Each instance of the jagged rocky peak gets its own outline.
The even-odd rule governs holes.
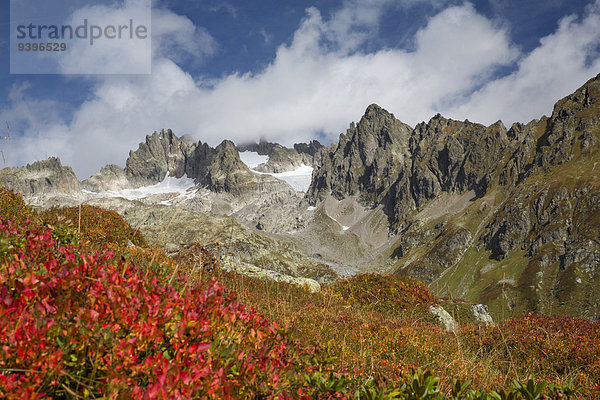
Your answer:
[[[233,142],[229,140],[224,140],[215,148],[212,160],[211,167],[219,169],[224,173],[229,172],[250,172],[248,167],[241,160],[238,152]]]
[[[58,194],[71,194],[80,192],[80,184],[71,167],[63,166],[59,158],[53,157],[44,160],[35,162],[22,167],[0,169],[0,185],[21,193],[26,197],[39,194],[51,195]]]
[[[539,171],[545,171],[558,165],[567,162],[579,153],[593,151],[600,141],[600,74],[587,82],[580,88],[572,94],[558,101],[555,105],[550,119],[545,116],[538,120],[534,120],[525,125],[516,122],[508,132],[508,137],[513,143],[513,153],[501,174],[500,183],[504,185],[520,183],[526,178]]]
[[[171,130],[162,130],[146,137],[146,141],[140,144],[138,149],[130,154],[126,164],[125,173],[128,181],[138,186],[158,183],[168,176],[179,178],[185,175],[200,185],[216,192],[227,192],[233,194],[239,194],[245,192],[244,186],[250,185],[254,180],[254,176],[248,168],[241,160],[238,152],[232,141],[225,140],[215,148],[201,142],[194,143],[192,138],[188,134],[179,139]]]
[[[238,152],[233,142],[229,140],[225,140],[217,146],[209,157],[209,162],[206,166],[203,174],[197,177],[197,181],[212,190],[218,192],[227,192],[233,194],[242,194],[247,191],[254,190],[253,185],[257,184],[254,175],[249,169],[241,160]]]
[[[516,313],[533,311],[597,318],[599,299],[598,293],[600,258],[600,183],[596,173],[600,149],[600,74],[572,94],[558,101],[551,116],[532,121],[526,124],[514,123],[507,132],[500,122],[487,127],[471,123],[448,120],[439,115],[415,128],[410,147],[413,160],[411,191],[417,207],[423,206],[423,211],[410,219],[415,223],[404,231],[395,252],[399,259],[398,270],[426,280],[433,280],[448,293],[461,293],[466,297],[493,305],[497,313],[500,307]],[[427,204],[428,199],[439,194],[442,200],[468,188],[486,193],[477,201],[466,204],[446,217],[439,213],[427,214],[438,210],[439,199]],[[396,204],[403,203],[402,197],[398,195]],[[473,285],[472,276],[477,276],[477,283]],[[443,274],[452,267],[453,274]]]
[[[340,137],[340,145],[342,141],[351,142],[350,147],[357,146],[361,148],[359,152],[362,160],[368,165],[372,164],[378,150],[383,149],[392,151],[397,150],[401,152],[406,149],[412,128],[395,118],[394,115],[375,104],[371,104],[367,108],[364,115],[356,126],[352,123],[344,138]]]
[[[548,122],[548,127],[541,138],[535,161],[536,166],[551,165],[557,165],[568,161],[573,157],[577,147],[584,149],[594,146],[600,138],[600,74],[591,79],[574,93],[558,101]]]
[[[373,103],[367,109],[358,124],[352,123],[346,133],[340,135],[338,143],[323,149],[318,162],[320,166],[314,173],[312,183],[307,194],[308,199],[312,203],[323,199],[330,194],[339,199],[349,196],[358,195],[364,205],[373,206],[383,200],[405,166],[408,155],[408,143],[412,128],[398,120],[390,113]]]
[[[151,135],[146,136],[145,142],[140,143],[137,151],[130,151],[129,156],[126,162],[125,173],[128,180],[138,186],[153,184],[160,182],[168,175],[180,178],[190,170],[189,164],[192,158],[195,148],[200,144],[194,144],[189,136],[180,139],[169,129],[164,129],[159,132],[155,132]]]
[[[357,196],[363,205],[370,206],[382,205],[393,227],[412,211],[421,207],[444,192],[461,193],[472,190],[478,195],[485,193],[492,182],[496,182],[498,169],[508,159],[510,143],[505,126],[499,121],[487,127],[476,123],[448,119],[438,114],[427,123],[418,124],[414,129],[396,119],[393,114],[372,103],[367,109],[358,124],[352,123],[345,134],[341,134],[337,145],[323,151],[320,168],[314,174],[312,184],[307,195],[310,202],[314,203],[323,199],[330,194],[339,199],[350,196]]]
[[[317,153],[320,150],[324,147],[320,142],[316,140],[313,140],[308,143],[298,143],[294,144],[293,148],[299,153],[303,153],[308,154],[314,157]]]
[[[487,127],[467,120],[461,122],[445,118],[438,114],[426,124],[422,123],[416,126],[410,142],[410,148],[413,159],[413,181],[416,185],[413,189],[413,196],[418,207],[436,196],[441,192],[454,192],[461,193],[473,189],[479,196],[486,192],[509,147],[509,142],[505,126],[499,121]]]

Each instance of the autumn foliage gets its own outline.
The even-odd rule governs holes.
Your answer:
[[[458,333],[445,332],[428,313],[429,305],[440,302],[425,285],[401,276],[362,275],[328,286],[318,295],[283,283],[271,283],[220,272],[217,259],[199,244],[187,246],[174,260],[146,243],[143,237],[116,213],[89,206],[36,212],[25,205],[19,196],[0,187],[0,398],[15,399],[75,398],[131,399],[282,399],[555,399],[571,397],[577,384],[584,398],[597,398],[600,369],[600,323],[573,319],[530,315],[510,320],[499,326],[483,327],[465,321]]]
[[[0,269],[0,368],[0,397],[17,399],[53,397],[72,393],[84,393],[88,396],[171,398],[236,398],[258,394],[267,395],[282,392],[294,386],[291,382],[300,369],[303,373],[314,368],[309,362],[314,355],[309,348],[301,348],[285,336],[284,330],[238,302],[225,288],[214,281],[181,291],[130,264],[115,262],[110,251],[89,255],[69,246],[57,247],[50,231],[42,232],[9,223],[0,223],[0,234],[11,241],[16,237],[25,239],[5,256]]]
[[[126,246],[130,243],[136,246],[147,247],[147,243],[141,233],[133,228],[127,223],[123,219],[117,212],[89,205],[83,205],[80,207],[72,207],[62,208],[54,207],[42,212],[40,218],[55,232],[64,232],[67,230],[79,240],[96,249],[103,249],[106,245],[115,246]]]

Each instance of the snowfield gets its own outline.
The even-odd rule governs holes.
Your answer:
[[[192,190],[195,185],[194,180],[185,175],[181,178],[177,178],[168,176],[161,182],[154,185],[142,187],[135,189],[125,189],[117,191],[109,191],[102,193],[104,195],[108,197],[121,197],[130,200],[138,200],[153,195],[176,193],[180,194],[176,198],[192,198],[198,190]],[[174,199],[162,202],[166,204],[176,199]]]
[[[249,151],[239,152],[240,160],[245,164],[252,170],[262,163],[268,162],[270,156],[264,155],[259,155],[258,153]]]
[[[313,169],[311,166],[301,165],[296,170],[279,173],[266,173],[253,170],[259,165],[268,161],[270,157],[260,155],[255,152],[245,151],[247,152],[239,152],[240,158],[254,173],[266,175],[270,175],[286,182],[296,191],[303,192],[307,191],[311,182]]]

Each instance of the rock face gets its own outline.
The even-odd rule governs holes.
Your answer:
[[[324,200],[329,194],[339,200],[351,196],[358,196],[361,203],[366,206],[386,205],[386,210],[392,210],[394,205],[405,192],[403,187],[410,181],[405,171],[410,170],[409,141],[412,130],[409,126],[398,121],[392,114],[373,104],[368,107],[363,117],[356,126],[353,122],[345,134],[341,134],[338,143],[322,150],[321,158],[317,163],[321,166],[314,172],[312,183],[307,193],[307,197],[312,204]]]
[[[237,260],[233,257],[229,256],[223,256],[219,265],[220,268],[226,271],[232,271],[255,278],[289,283],[305,289],[313,293],[318,293],[321,289],[321,285],[316,280],[309,278],[295,277],[277,272],[262,268]]]
[[[159,133],[155,132],[152,135],[146,136],[146,141],[140,144],[136,151],[131,151],[126,162],[125,172],[127,179],[136,186],[142,186],[155,184],[161,182],[167,175],[179,178],[193,169],[191,164],[195,161],[193,156],[197,146],[201,146],[202,143],[194,144],[186,137],[180,139],[170,130],[163,130]],[[188,176],[194,178],[196,176]]]
[[[417,126],[411,139],[410,148],[413,161],[411,180],[411,191],[417,207],[422,206],[426,202],[442,192],[451,192],[462,193],[471,189],[481,196],[486,192],[492,182],[494,174],[498,168],[509,143],[504,125],[499,121],[488,127],[467,121],[461,122],[446,119],[438,115],[430,120],[428,124],[422,123]]]
[[[428,122],[417,125],[410,135],[408,149],[397,169],[386,197],[369,197],[369,193],[385,193],[376,186],[364,185],[379,175],[366,158],[358,158],[341,149],[353,147],[344,136],[324,160],[322,170],[316,171],[309,195],[312,201],[317,201],[323,192],[343,196],[357,193],[366,204],[383,204],[392,225],[396,223],[400,234],[390,252],[396,271],[410,274],[430,283],[439,296],[465,297],[469,302],[489,304],[491,312],[500,318],[532,311],[553,314],[562,314],[594,319],[600,316],[600,294],[597,289],[600,284],[600,181],[597,177],[600,160],[600,74],[572,94],[557,102],[552,115],[526,124],[513,124],[508,132],[500,122],[487,127],[472,123],[448,120],[438,115]],[[360,124],[374,120],[372,110],[368,110]],[[373,133],[369,132],[362,138],[353,138],[352,143],[365,142]]]
[[[317,153],[318,151],[324,147],[320,142],[316,140],[313,140],[307,144],[305,143],[298,143],[294,144],[293,148],[299,153],[303,153],[308,154],[314,157]]]
[[[167,176],[180,178],[185,175],[203,187],[215,192],[226,192],[236,196],[254,190],[257,183],[255,176],[241,160],[235,146],[231,141],[225,140],[215,148],[200,142],[194,143],[189,136],[178,137],[170,130],[162,130],[146,137],[146,141],[140,144],[138,150],[130,152],[124,171],[127,180],[135,186],[142,186],[155,184],[160,182]]]
[[[201,159],[205,165],[201,165],[196,172],[196,175],[191,176],[204,186],[216,192],[227,192],[236,195],[241,195],[249,191],[254,191],[257,181],[256,177],[241,160],[233,142],[225,140],[206,158]]]
[[[124,169],[117,165],[109,164],[101,169],[101,171],[93,175],[81,183],[82,188],[89,191],[96,192],[111,190],[119,190],[129,188],[131,184],[127,177]]]
[[[489,315],[487,306],[483,304],[472,304],[471,308],[474,317],[476,321],[485,325],[494,325],[494,322],[491,316]]]
[[[233,260],[242,271],[254,274],[259,272],[281,280],[288,277],[301,278],[308,278],[324,283],[333,282],[338,275],[325,265],[301,253],[294,244],[276,237],[271,237],[241,224],[234,217],[208,212],[197,212],[160,205],[149,205],[118,198],[98,198],[90,203],[104,208],[116,210],[134,227],[142,232],[149,243],[159,246],[172,255],[182,250],[181,246],[199,242],[223,261],[227,259]],[[294,282],[307,283],[314,289],[315,285],[302,279],[295,279]]]
[[[23,194],[26,198],[33,195],[43,195],[47,196],[79,193],[81,189],[80,184],[71,168],[67,166],[62,166],[60,159],[52,157],[42,161],[37,161],[24,167],[12,168],[7,168],[0,170],[0,185]]]
[[[357,194],[364,206],[374,206],[382,204],[392,226],[397,226],[409,213],[445,192],[461,193],[472,190],[481,195],[486,192],[509,144],[505,128],[500,121],[488,127],[466,121],[462,122],[446,119],[438,114],[427,123],[420,123],[414,130],[377,105],[370,105],[357,125],[352,124],[346,134],[342,134],[337,145],[330,148],[328,153],[322,155],[321,165],[314,175],[312,184],[307,195],[313,204],[330,194],[339,199]]]
[[[433,314],[444,327],[448,332],[455,332],[459,327],[458,323],[454,319],[441,305],[431,305],[429,310],[431,314]]]

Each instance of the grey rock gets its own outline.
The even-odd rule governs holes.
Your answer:
[[[522,204],[516,203],[512,203],[510,207],[505,210],[505,213],[499,213],[494,221],[489,228],[488,232],[484,239],[487,248],[491,250],[493,255],[498,259],[502,259],[510,252],[517,248],[521,247],[531,227],[530,217],[527,209],[522,207]]]
[[[215,148],[201,142],[194,143],[190,136],[179,138],[170,130],[162,130],[146,137],[146,141],[140,144],[138,149],[130,154],[126,162],[125,174],[128,180],[134,187],[155,184],[164,180],[166,176],[180,178],[185,175],[193,179],[201,186],[217,193],[225,192],[235,196],[242,196],[251,192],[256,191],[258,180],[255,176],[241,160],[233,142],[225,140]]]
[[[136,151],[131,151],[126,162],[125,173],[129,181],[133,183],[136,187],[155,184],[161,182],[167,175],[179,178],[193,169],[189,164],[193,162],[193,156],[196,145],[190,143],[186,140],[182,140],[175,135],[170,129],[166,130],[162,129],[160,133],[155,132],[151,135],[146,136],[145,142],[141,143]],[[195,179],[195,176],[188,176]]]
[[[459,327],[458,323],[454,319],[442,306],[438,305],[431,305],[429,310],[440,322],[445,329],[449,332],[455,332]]]
[[[357,195],[363,206],[375,206],[379,204],[387,204],[387,209],[393,209],[394,197],[401,190],[396,186],[402,181],[403,171],[407,166],[404,161],[408,154],[408,142],[412,129],[395,118],[392,114],[374,104],[369,106],[358,124],[352,123],[345,134],[341,134],[336,145],[322,149],[320,160],[315,163],[320,166],[313,174],[313,181],[307,193],[308,200],[313,204],[324,199],[331,194],[337,199]]]
[[[489,314],[487,305],[483,304],[472,304],[471,308],[474,317],[476,321],[485,325],[494,325],[494,322],[492,318]]]
[[[425,261],[443,268],[447,268],[459,262],[464,254],[471,244],[472,236],[470,232],[463,228],[459,228],[450,232],[442,232],[441,239],[425,257]]]
[[[111,190],[115,191],[130,188],[133,184],[128,180],[124,169],[117,165],[109,164],[101,169],[101,171],[93,175],[89,178],[81,182],[82,188],[93,192],[99,192]]]
[[[276,282],[283,282],[291,284],[307,290],[312,293],[318,293],[321,289],[321,285],[314,279],[300,277],[296,277],[278,272],[258,267],[254,265],[238,260],[231,256],[228,255],[221,258],[221,262],[219,264],[220,268],[226,271],[232,271],[244,275],[255,278],[275,281]]]
[[[391,226],[396,226],[412,211],[420,208],[443,192],[462,193],[473,189],[477,195],[483,195],[491,184],[509,143],[506,129],[500,121],[488,127],[466,121],[462,122],[446,119],[438,114],[427,123],[420,123],[414,130],[377,105],[370,105],[357,125],[352,124],[345,134],[340,135],[339,142],[333,147],[322,149],[307,197],[313,205],[330,194],[339,199],[349,196],[357,196],[363,205],[372,207],[383,205]]]
[[[12,190],[20,193],[27,198],[33,196],[52,196],[62,194],[67,194],[78,195],[81,190],[80,184],[73,171],[70,167],[62,165],[60,159],[56,157],[52,157],[42,161],[37,161],[24,167],[6,168],[0,170],[0,185]]]
[[[324,147],[320,142],[316,140],[311,140],[308,144],[304,143],[298,143],[294,144],[293,148],[299,153],[303,153],[308,154],[314,157],[317,153],[318,151]]]
[[[227,192],[236,195],[242,195],[246,193],[255,191],[257,180],[255,176],[241,160],[233,142],[226,140],[215,148],[209,163],[204,170],[200,170],[198,176],[194,176],[199,183],[211,190],[218,192]]]
[[[301,149],[306,151],[299,151],[295,148],[291,149],[276,143],[272,143],[262,139],[257,143],[253,143],[236,146],[239,152],[250,151],[269,156],[269,161],[254,168],[258,171],[268,173],[278,173],[295,170],[303,164],[309,166],[313,165],[314,154],[322,145],[315,141],[310,145],[302,144],[297,146]]]

